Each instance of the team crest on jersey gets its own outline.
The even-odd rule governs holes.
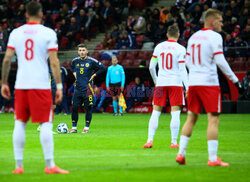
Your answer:
[[[116,71],[116,74],[119,74],[119,71]]]
[[[89,67],[89,63],[86,63],[86,67]]]

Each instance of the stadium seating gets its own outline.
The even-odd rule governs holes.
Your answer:
[[[62,37],[60,47],[59,45],[59,49],[63,49],[62,50],[66,49],[67,44],[68,42],[68,38],[66,37]]]

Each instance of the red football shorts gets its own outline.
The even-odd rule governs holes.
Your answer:
[[[52,122],[53,120],[53,106],[51,90],[49,89],[43,90],[45,89],[32,89],[28,90],[16,89],[15,92],[15,118],[16,120],[20,120],[24,122],[26,122],[30,119],[28,118],[31,117],[33,123],[42,123],[50,121]]]
[[[170,105],[173,106],[181,105],[185,105],[185,101],[183,91],[183,87],[179,86],[156,86],[154,91],[153,104],[158,106],[165,107],[167,103],[167,97],[169,97]]]
[[[220,113],[221,111],[221,91],[219,86],[189,86],[188,95],[188,100],[187,98],[188,106],[188,110],[189,110],[195,113],[201,113],[201,109],[202,105],[204,106],[206,113]]]

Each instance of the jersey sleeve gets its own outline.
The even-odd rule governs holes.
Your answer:
[[[211,40],[213,41],[211,45],[212,45],[213,56],[217,55],[218,54],[223,54],[223,42],[222,38],[220,34],[216,34],[218,35],[216,36]]]
[[[93,65],[95,69],[99,69],[98,70],[96,73],[96,75],[98,75],[105,71],[106,69],[102,63],[94,59],[93,60]]]
[[[121,86],[124,87],[125,83],[125,72],[122,66],[121,67],[120,69],[121,73],[121,77],[122,83],[121,81]]]
[[[184,48],[182,49],[181,50],[179,56],[177,61],[179,62],[177,63],[185,63],[186,61],[186,49]]]
[[[7,44],[7,48],[10,49],[15,50],[15,30],[13,30],[10,34],[9,39]]]
[[[181,78],[184,85],[187,90],[188,88],[188,77],[186,68],[185,64],[186,60],[186,50],[184,47],[183,50],[182,48],[178,58],[178,65]]]
[[[150,61],[153,61],[158,62],[158,51],[157,46],[156,46],[153,52],[153,54]]]
[[[52,30],[51,29],[50,36],[48,44],[48,51],[57,51],[58,50],[58,46],[56,33]]]
[[[62,66],[61,68],[63,71],[66,77],[68,74],[67,69],[66,68]]]

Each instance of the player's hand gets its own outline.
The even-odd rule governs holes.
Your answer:
[[[124,87],[121,87],[121,92],[123,92],[124,91]]]
[[[55,96],[55,104],[60,104],[62,102],[63,94],[62,89],[57,89]]]
[[[6,84],[2,84],[1,90],[1,94],[5,99],[10,100],[11,96],[9,86]]]
[[[110,92],[110,87],[108,87],[106,88],[107,92]]]
[[[241,83],[239,81],[235,83],[235,85],[237,88],[240,94],[244,91],[244,90]]]
[[[92,81],[96,75],[97,74],[93,74],[90,79],[89,81]]]

